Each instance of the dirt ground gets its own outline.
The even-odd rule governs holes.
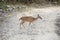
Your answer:
[[[45,7],[45,8],[30,8],[27,10],[26,11],[24,10],[21,12],[19,10],[18,11],[14,11],[7,14],[6,13],[2,13],[2,15],[0,16],[0,40],[59,40],[59,36],[60,36],[60,25],[59,25],[60,23],[59,23],[60,21],[59,20],[60,20],[60,7],[58,6],[57,7]],[[23,26],[21,26],[22,27],[22,29],[20,29],[20,23],[21,21],[19,21],[19,18],[21,18],[22,16],[31,16],[35,18],[37,17],[38,14],[42,17],[42,20],[41,19],[38,19],[36,21],[33,22],[32,23],[31,25],[29,25],[29,22],[26,22],[24,23],[24,27]],[[20,9],[21,10],[21,9]],[[1,14],[1,13],[0,14]],[[25,27],[25,28],[24,28]]]

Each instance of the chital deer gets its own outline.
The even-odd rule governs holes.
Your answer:
[[[39,17],[35,18],[31,16],[25,16],[20,18],[19,20],[21,20],[20,26],[24,24],[22,23],[29,22],[29,25],[34,21],[38,19],[38,18],[42,19],[43,18],[38,15],[38,16]]]

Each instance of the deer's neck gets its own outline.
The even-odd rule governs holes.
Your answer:
[[[39,19],[37,18],[39,17],[35,18],[35,20]]]

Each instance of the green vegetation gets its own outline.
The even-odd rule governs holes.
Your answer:
[[[60,3],[60,0],[0,0],[0,2],[3,2],[7,4],[20,4],[18,3],[22,4],[26,4],[37,3],[38,4],[51,2],[56,2]]]
[[[8,8],[6,3],[2,2],[0,2],[0,8],[4,10],[6,10]]]
[[[60,0],[58,0],[58,3],[60,3]]]
[[[8,8],[7,5],[12,4],[24,4],[28,5],[33,3],[40,4],[44,4],[45,6],[45,2],[47,4],[52,3],[52,5],[55,1],[57,4],[60,4],[60,0],[0,0],[0,8],[3,8],[1,9],[6,10]]]

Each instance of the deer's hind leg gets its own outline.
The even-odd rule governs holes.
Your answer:
[[[21,29],[22,27],[21,28],[22,24],[24,27],[23,23],[24,25],[24,21],[21,21],[20,26]]]

